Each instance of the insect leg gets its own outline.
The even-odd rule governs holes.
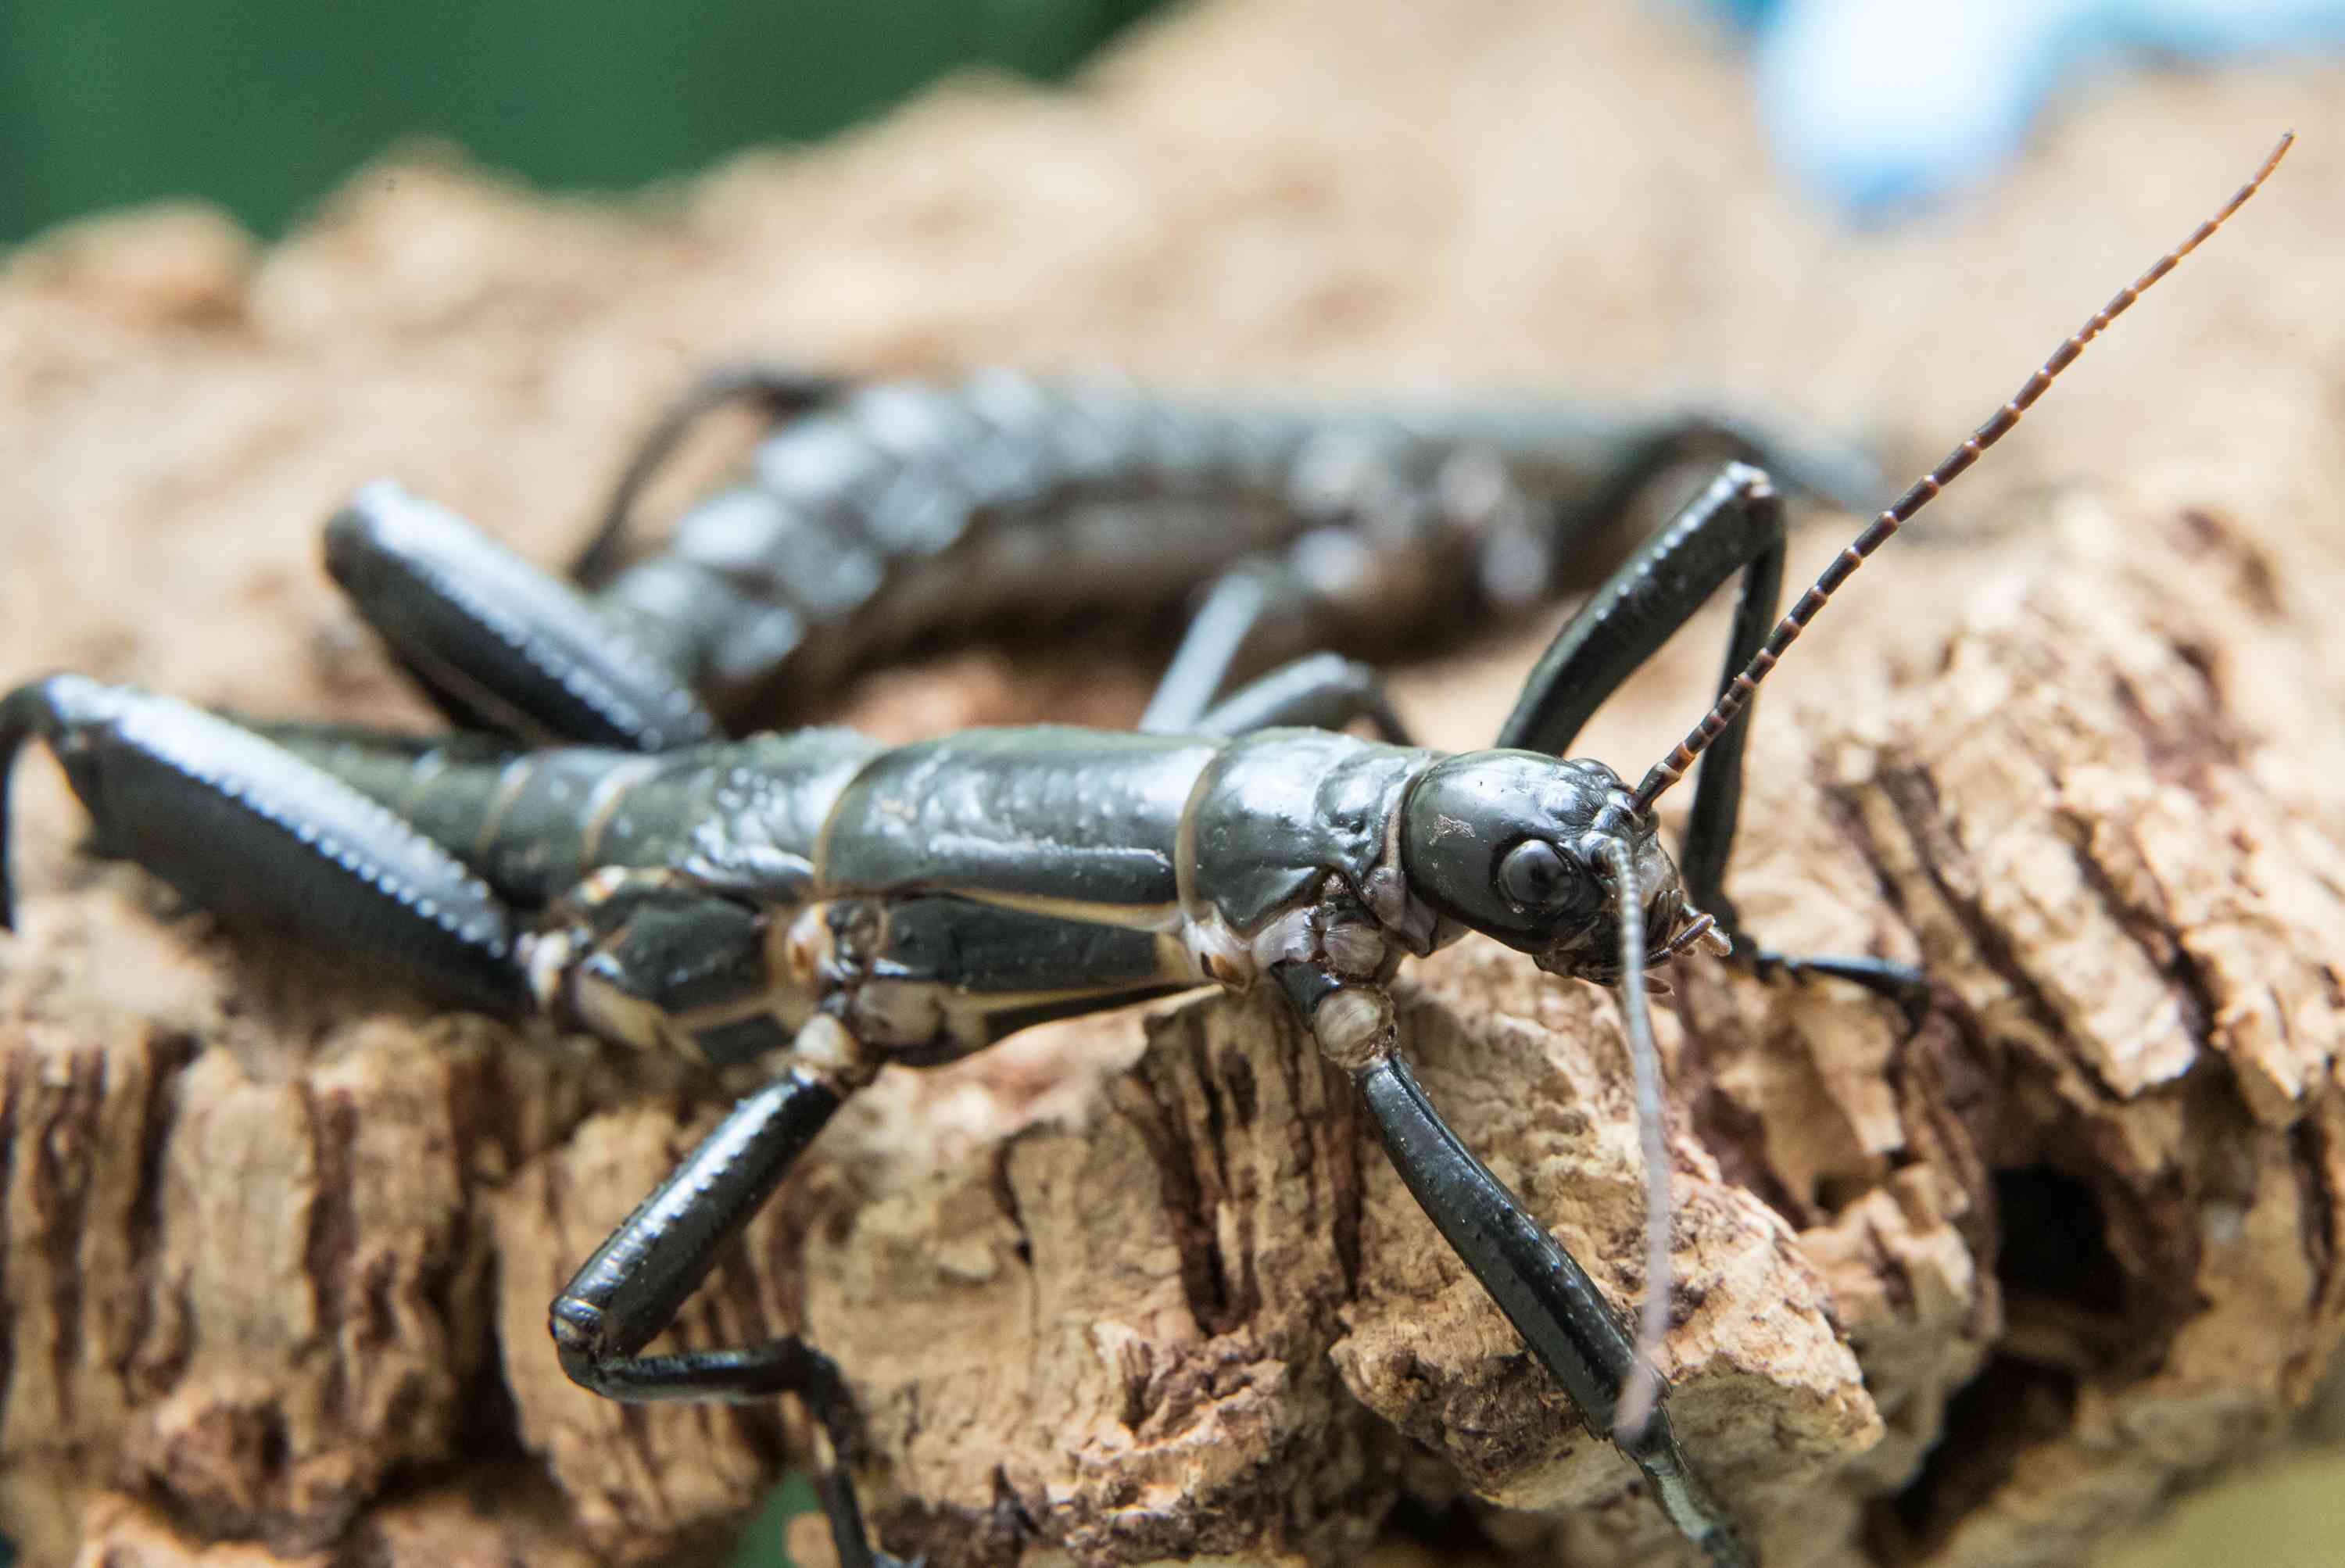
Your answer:
[[[1780,596],[1784,554],[1782,502],[1766,473],[1734,463],[1625,564],[1562,629],[1539,659],[1495,743],[1562,754],[1600,704],[1739,570],[1744,581],[1730,635],[1722,685],[1731,685],[1770,632]],[[1688,901],[1710,913],[1736,944],[1738,960],[1763,977],[1838,978],[1895,1000],[1915,1022],[1931,1003],[1927,982],[1912,967],[1870,957],[1792,957],[1758,945],[1743,932],[1722,884],[1737,824],[1751,710],[1744,708],[1703,756],[1679,865]]]
[[[859,1422],[838,1367],[801,1338],[787,1335],[746,1347],[645,1356],[637,1352],[672,1322],[682,1304],[710,1273],[723,1247],[740,1233],[865,1074],[828,1071],[845,1032],[827,1016],[813,1021],[798,1038],[808,1060],[744,1099],[590,1257],[551,1307],[550,1323],[563,1370],[583,1388],[628,1403],[675,1400],[756,1400],[791,1392],[804,1400],[822,1431],[817,1481],[842,1563],[861,1568],[894,1563],[870,1545],[847,1470],[860,1444]]]
[[[643,442],[615,484],[597,529],[574,560],[570,576],[589,588],[599,586],[613,573],[625,549],[625,536],[639,494],[696,424],[712,412],[735,402],[755,403],[777,422],[837,400],[850,385],[846,380],[775,365],[748,364],[718,367],[702,374],[674,402]]]
[[[1395,1054],[1355,1072],[1355,1083],[1375,1118],[1386,1152],[1423,1208],[1517,1328],[1540,1362],[1565,1387],[1594,1431],[1611,1433],[1615,1406],[1637,1362],[1634,1337],[1580,1265],[1525,1212],[1517,1197],[1468,1151],[1434,1109],[1404,1060]],[[1696,1472],[1670,1428],[1665,1386],[1637,1441],[1624,1451],[1647,1477],[1666,1515],[1717,1564],[1738,1564],[1752,1561],[1717,1500]]]
[[[1517,1196],[1471,1154],[1442,1118],[1389,1040],[1389,1006],[1371,987],[1347,984],[1312,964],[1290,962],[1273,970],[1285,993],[1330,1058],[1346,1069],[1374,1118],[1387,1156],[1420,1206],[1522,1336],[1533,1354],[1572,1399],[1591,1430],[1619,1441],[1615,1410],[1639,1363],[1635,1337],[1581,1265],[1526,1212]],[[1747,1567],[1753,1562],[1725,1512],[1694,1469],[1670,1427],[1662,1382],[1650,1415],[1623,1451],[1643,1471],[1670,1522],[1716,1564]]]
[[[570,741],[653,752],[717,738],[719,728],[677,675],[633,646],[580,591],[503,547],[464,519],[387,481],[368,485],[326,525],[327,569],[436,704],[460,726],[492,729],[536,742]]]
[[[504,902],[463,864],[395,814],[311,764],[240,726],[174,699],[62,673],[22,687],[0,699],[0,852],[5,852],[7,775],[16,751],[31,738],[47,741],[93,819],[100,848],[155,871],[193,901],[234,922],[295,930],[312,942],[363,956],[434,995],[465,1007],[510,1015],[527,1010],[528,993],[514,952],[512,915]],[[10,923],[9,889],[0,871],[0,927]]]
[[[1232,736],[1274,727],[1300,725],[1338,730],[1356,720],[1366,720],[1379,738],[1396,745],[1414,745],[1386,696],[1381,675],[1369,666],[1325,652],[1293,661],[1255,679],[1204,710],[1188,728],[1204,735]]]
[[[1729,577],[1741,571],[1746,579],[1733,641],[1743,642],[1744,622],[1756,622],[1762,636],[1781,590],[1785,519],[1782,500],[1768,475],[1754,467],[1731,463],[1665,527],[1634,553],[1561,629],[1537,663],[1493,745],[1564,754],[1585,723],[1626,677],[1652,656]],[[1738,775],[1744,730],[1739,729],[1715,742],[1704,760],[1705,780],[1716,770]],[[1730,759],[1722,770],[1711,768],[1723,749]]]
[[[1760,468],[1789,492],[1862,516],[1891,488],[1885,475],[1862,454],[1851,450],[1802,445],[1740,419],[1690,411],[1645,421],[1610,437],[1616,452],[1601,483],[1579,506],[1576,522],[1551,535],[1558,549],[1577,549],[1601,524],[1621,515],[1646,487],[1672,469],[1699,463],[1729,461]]]
[[[1247,561],[1230,570],[1213,584],[1190,624],[1137,727],[1143,731],[1179,733],[1193,731],[1239,663],[1256,630],[1278,615],[1305,608],[1307,597],[1287,575],[1267,561]]]

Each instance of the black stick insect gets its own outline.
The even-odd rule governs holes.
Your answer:
[[[1666,1319],[1668,1208],[1657,1059],[1645,1003],[1648,968],[1703,946],[1764,973],[1851,981],[1906,1001],[1925,993],[1917,973],[1873,958],[1789,958],[1751,942],[1723,893],[1751,694],[1791,644],[1858,565],[2008,431],[2096,335],[2248,200],[2286,153],[2287,137],[2231,200],[2073,334],[1995,414],[1867,527],[1771,631],[1784,553],[1782,501],[1765,473],[1735,463],[1620,569],[1543,654],[1491,750],[1447,756],[1412,746],[1368,673],[1338,660],[1307,657],[1213,701],[1213,681],[1190,679],[1140,733],[1044,728],[981,730],[895,748],[834,728],[638,751],[232,722],[168,697],[57,674],[0,698],[0,770],[29,738],[46,739],[95,820],[99,840],[227,916],[299,928],[394,968],[445,999],[513,1016],[540,1011],[625,1045],[765,1066],[770,1074],[585,1263],[551,1308],[563,1367],[584,1387],[623,1400],[805,1399],[821,1432],[818,1484],[842,1561],[855,1568],[896,1562],[872,1546],[849,1479],[857,1422],[841,1370],[797,1336],[730,1349],[642,1355],[838,1106],[888,1063],[928,1066],[982,1049],[1020,1028],[1197,986],[1274,984],[1328,1058],[1352,1077],[1404,1182],[1549,1372],[1642,1471],[1669,1520],[1717,1564],[1756,1560],[1674,1436],[1653,1353]],[[1620,987],[1647,1140],[1649,1256],[1642,1327],[1632,1332],[1589,1277],[1449,1131],[1399,1054],[1387,983],[1400,962],[1473,930],[1529,954],[1544,972]],[[610,648],[561,643],[568,609],[501,580],[444,583],[401,602],[505,656],[460,667],[402,649],[452,707],[518,715],[614,710]],[[1585,719],[1730,576],[1743,580],[1718,705],[1632,790],[1605,764],[1559,756]],[[401,543],[442,538],[442,514],[380,493],[330,542],[346,579],[416,562]],[[1660,848],[1653,803],[1706,753],[1679,862]]]
[[[1335,405],[1166,395],[1101,378],[1046,382],[992,368],[952,384],[868,383],[755,363],[712,372],[678,400],[630,463],[570,577],[593,594],[592,605],[452,518],[437,524],[382,491],[362,495],[333,534],[329,563],[362,608],[460,724],[657,751],[717,734],[716,712],[770,727],[777,711],[891,651],[993,623],[1024,629],[1078,616],[1145,626],[1202,586],[1206,591],[1141,727],[1163,729],[1202,710],[1230,679],[1329,644],[1391,643],[1399,627],[1484,625],[1544,601],[1607,550],[1610,534],[1655,480],[1698,460],[1758,463],[1793,490],[1853,511],[1883,486],[1869,463],[1846,452],[1805,449],[1731,416],[1680,410],[1627,414],[1519,398]],[[753,403],[783,424],[758,447],[748,480],[696,504],[659,549],[629,559],[628,535],[640,495],[707,414],[733,402]],[[435,582],[527,585],[527,631],[559,648],[542,662],[508,647],[472,606],[449,606]],[[589,701],[562,681],[583,664],[594,677]],[[474,670],[493,663],[497,694],[484,703]]]

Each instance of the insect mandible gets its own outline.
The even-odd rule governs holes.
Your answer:
[[[1869,524],[1778,622],[1783,503],[1765,472],[1735,463],[1612,575],[1541,656],[1492,749],[1448,756],[1412,745],[1368,670],[1326,656],[1304,657],[1215,699],[1221,667],[1200,657],[1135,733],[1046,727],[979,731],[894,748],[835,728],[717,741],[689,697],[619,637],[514,577],[420,502],[373,491],[329,543],[340,575],[463,558],[486,575],[395,598],[414,618],[391,640],[449,708],[525,731],[624,714],[653,721],[607,744],[535,748],[480,735],[439,740],[299,725],[238,724],[165,697],[56,674],[0,698],[0,779],[26,739],[46,739],[109,845],[229,918],[284,924],[385,962],[444,1000],[511,1016],[539,1011],[623,1044],[761,1066],[769,1074],[583,1266],[552,1307],[551,1329],[564,1370],[584,1387],[622,1400],[804,1398],[820,1431],[818,1486],[845,1563],[893,1563],[868,1538],[848,1475],[857,1422],[842,1371],[798,1336],[731,1349],[642,1355],[837,1109],[889,1063],[926,1066],[978,1052],[1022,1027],[1201,985],[1274,987],[1329,1060],[1352,1078],[1403,1181],[1548,1371],[1643,1473],[1670,1522],[1718,1564],[1756,1559],[1674,1435],[1652,1354],[1666,1321],[1668,1199],[1648,970],[1702,946],[1764,973],[1848,981],[1925,1006],[1922,977],[1881,959],[1790,957],[1751,942],[1723,894],[1751,695],[1794,639],[1862,563],[2012,427],[2093,338],[2248,200],[2288,150],[2287,137],[2227,204],[2073,333],[1995,414]],[[1542,971],[1620,988],[1648,1155],[1644,1312],[1633,1330],[1579,1266],[1448,1130],[1399,1054],[1387,983],[1397,966],[1475,931],[1527,953]],[[1601,701],[1731,576],[1743,582],[1718,703],[1633,789],[1604,764],[1560,756]],[[1653,803],[1703,758],[1686,839],[1675,862],[1660,846]]]

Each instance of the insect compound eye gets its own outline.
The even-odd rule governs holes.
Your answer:
[[[1508,851],[1499,863],[1497,880],[1500,892],[1516,904],[1533,909],[1553,909],[1567,901],[1575,891],[1577,872],[1551,842],[1529,838]]]

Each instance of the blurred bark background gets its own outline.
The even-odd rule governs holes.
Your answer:
[[[2197,1479],[2288,1441],[2336,1348],[2338,1293],[2340,629],[2345,71],[2300,67],[2111,84],[1969,203],[1893,234],[1848,235],[1783,190],[1762,161],[1735,61],[1643,10],[1278,2],[1198,8],[1143,35],[1065,94],[967,80],[831,148],[744,159],[645,203],[555,203],[439,160],[370,168],[315,223],[265,250],[204,210],[150,210],[51,235],[0,274],[0,673],[67,667],[261,712],[426,723],[317,571],[316,525],[358,483],[393,473],[550,560],[574,542],[628,443],[696,366],[756,352],[869,374],[1113,368],[1151,382],[1360,393],[1534,387],[1589,400],[1700,400],[1932,461],[2100,301],[2228,194],[2288,125],[2304,139],[2267,194],[2082,363],[1995,460],[1867,571],[1770,687],[1734,889],[1755,926],[1786,946],[1920,954],[1946,1006],[1916,1041],[1863,1002],[1686,973],[1670,1049],[1679,1192],[1679,1420],[1779,1562],[2063,1563]],[[19,935],[0,942],[2,1522],[36,1563],[706,1561],[773,1482],[798,1435],[778,1410],[619,1410],[563,1383],[543,1335],[546,1299],[722,1104],[726,1086],[590,1046],[431,1016],[326,963],[220,933],[136,873],[75,858],[76,811],[46,763],[18,780]],[[1477,1550],[1525,1563],[1667,1560],[1658,1521],[1435,1243],[1330,1083],[1266,1011],[1214,1001],[1036,1033],[951,1073],[892,1075],[839,1124],[685,1323],[693,1343],[806,1321],[856,1378],[878,1440],[870,1497],[892,1543],[939,1561],[1295,1557]],[[1609,1003],[1473,944],[1417,969],[1409,1045],[1462,1132],[1618,1290],[1635,1291],[1636,1166]],[[865,681],[837,709],[892,737],[1027,717],[1127,723],[1149,671],[1035,648],[972,654]],[[1406,673],[1400,700],[1436,744],[1477,745],[1502,716],[1545,626]],[[1589,753],[1641,767],[1699,711],[1722,634],[1705,621],[1590,730]],[[1795,581],[1840,546],[1845,522],[1802,531]]]

